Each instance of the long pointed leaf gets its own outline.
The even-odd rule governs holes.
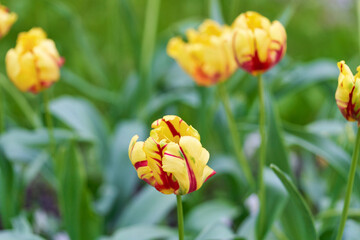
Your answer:
[[[289,239],[298,240],[317,240],[317,235],[314,224],[313,217],[310,210],[308,206],[299,192],[294,185],[289,177],[275,165],[271,165],[272,169],[287,190],[289,194],[290,198],[287,206],[284,212],[282,223],[286,234],[288,235]]]

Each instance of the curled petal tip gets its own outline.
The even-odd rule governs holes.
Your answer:
[[[205,181],[215,173],[207,164],[209,157],[209,152],[201,146],[199,133],[179,117],[174,115],[167,115],[153,122],[149,138],[144,142],[136,142],[137,136],[132,137],[129,147],[129,157],[137,172],[139,177],[164,194],[172,194],[182,195],[190,193],[200,188]]]

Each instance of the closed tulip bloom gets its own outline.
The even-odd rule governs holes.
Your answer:
[[[349,67],[346,65],[344,61],[339,61],[338,66],[340,73],[338,79],[338,85],[335,96],[338,107],[341,112],[345,118],[349,121],[355,121],[360,122],[360,85],[360,65],[357,69],[358,73],[354,76],[351,71]]]
[[[185,42],[179,37],[172,38],[169,42],[167,48],[167,53],[178,62],[178,63],[195,81],[198,85],[205,86],[209,86],[228,79],[236,69],[236,64],[231,49],[231,29],[226,26],[221,26],[217,23],[211,20],[207,20],[200,25],[198,30],[190,29],[186,32],[187,42]]]
[[[16,13],[10,12],[8,8],[2,5],[0,5],[0,38],[1,38],[7,34],[12,26],[15,22],[17,20],[17,16]]]
[[[144,142],[139,140],[137,135],[132,138],[129,147],[129,157],[137,172],[139,178],[145,181],[162,193],[167,194],[171,194],[182,195],[190,193],[200,188],[205,181],[215,174],[215,171],[210,168],[207,164],[209,157],[208,151],[201,146],[199,133],[191,126],[187,125],[180,117],[169,115],[157,120],[153,123],[149,138]]]
[[[6,68],[8,76],[18,89],[24,92],[31,92],[35,94],[50,87],[54,82],[58,81],[60,74],[60,68],[63,64],[64,60],[60,57],[53,40],[47,38],[46,33],[40,28],[34,28],[27,32],[20,33],[17,40],[16,47],[8,51],[6,57]]]
[[[232,26],[234,32],[233,39],[233,49],[237,65],[251,74],[256,75],[263,73],[268,70],[279,62],[285,54],[286,50],[286,40],[287,38],[285,29],[279,21],[270,22],[267,18],[255,12],[249,11],[238,16],[233,23]]]

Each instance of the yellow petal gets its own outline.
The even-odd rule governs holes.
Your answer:
[[[262,29],[258,29],[257,27],[254,32],[256,47],[259,59],[262,62],[266,62],[268,58],[269,49],[271,40],[270,37],[266,31]]]
[[[40,28],[34,28],[27,32],[20,33],[18,37],[16,47],[8,51],[6,58],[6,68],[9,77],[21,91],[28,91],[36,93],[51,86],[53,82],[57,82],[60,77],[60,68],[62,64],[62,59],[59,55],[54,42],[51,40],[46,38],[46,33]]]
[[[163,168],[165,172],[172,173],[179,184],[179,191],[175,193],[181,195],[185,194],[190,193],[200,188],[205,180],[211,175],[215,174],[208,169],[210,168],[206,168],[209,158],[209,154],[207,150],[203,148],[199,140],[193,137],[186,136],[181,138],[179,144],[170,143],[166,146],[164,155],[163,160]]]
[[[58,63],[59,63],[60,59],[60,58],[57,52],[54,42],[51,40],[43,40],[38,46],[34,47],[33,51],[36,58],[36,65],[39,74],[38,77],[40,81],[49,83],[50,84],[58,80],[60,76],[60,71]]]
[[[270,34],[272,42],[272,50],[280,50],[281,46],[283,46],[285,43],[286,45],[286,32],[283,26],[280,22],[276,21],[274,21],[270,28]]]
[[[128,152],[131,162],[135,168],[137,172],[139,178],[144,180],[145,181],[149,184],[153,186],[155,185],[155,180],[153,176],[153,173],[151,169],[148,165],[146,155],[143,149],[144,147],[144,142],[140,141],[141,142],[137,142],[138,137],[136,134],[131,140]]]
[[[13,13],[10,13],[8,8],[4,6],[0,5],[0,38],[6,35],[9,31],[11,27],[15,22],[17,19],[17,14]]]
[[[12,50],[9,50],[6,59],[7,66],[7,70],[9,77],[13,82],[21,91],[25,92],[30,90],[35,92],[39,90],[40,87],[37,79],[37,75],[35,63],[35,59],[33,54],[29,52],[25,54],[20,56]]]
[[[153,129],[150,134],[152,136],[157,140],[160,139],[165,139],[169,142],[173,142],[178,143],[181,136],[192,136],[200,140],[200,136],[198,132],[191,126],[190,126],[184,121],[179,117],[174,115],[167,115],[162,118],[157,120],[152,123],[152,127]]]
[[[338,86],[335,97],[338,102],[339,107],[346,107],[349,101],[350,91],[351,93],[353,86],[354,88],[354,77],[350,69],[345,63],[346,62],[342,61],[338,63],[338,67],[340,71],[340,73],[338,79]]]
[[[286,33],[284,28],[279,21],[275,21],[272,23],[265,17],[255,12],[250,11],[242,14],[236,18],[232,26],[234,34],[233,50],[238,67],[243,69],[254,75],[256,75],[264,72],[271,68],[280,61],[285,54],[286,50]]]
[[[186,34],[188,42],[186,43],[180,38],[176,37],[171,39],[167,47],[167,53],[176,60],[181,67],[201,86],[209,86],[221,81],[223,81],[230,77],[236,69],[236,65],[232,53],[230,29],[226,26],[221,26],[213,20],[205,20],[203,24],[200,25],[198,30],[190,29],[186,31]]]
[[[255,44],[254,35],[252,31],[245,29],[238,29],[234,31],[234,40],[233,45],[235,54],[239,65],[245,62],[249,61],[254,57],[255,53]]]

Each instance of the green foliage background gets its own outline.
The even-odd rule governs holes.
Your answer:
[[[184,198],[185,216],[185,228],[187,239],[255,239],[256,225],[256,197],[252,195],[234,156],[224,110],[217,94],[216,86],[208,88],[198,87],[166,53],[166,44],[170,37],[183,34],[188,27],[196,27],[207,17],[229,25],[242,12],[254,10],[273,20],[278,19],[285,25],[288,37],[287,55],[278,66],[265,74],[268,146],[265,178],[267,185],[267,217],[261,233],[261,239],[300,239],[331,239],[337,229],[355,135],[355,124],[346,122],[338,110],[334,99],[338,73],[336,62],[344,59],[354,71],[359,62],[358,28],[355,2],[350,0],[241,0],[146,0],[111,0],[101,1],[79,0],[7,0],[1,1],[20,17],[7,36],[0,41],[0,74],[1,97],[5,127],[0,139],[0,206],[1,226],[0,239],[51,239],[66,232],[72,240],[176,239],[176,222],[175,197],[162,195],[139,180],[127,156],[127,147],[132,136],[137,133],[143,140],[148,134],[151,122],[167,114],[179,115],[200,132],[203,146],[211,153],[209,165],[219,172],[199,190]],[[57,150],[52,158],[48,153],[48,138],[44,121],[44,104],[42,95],[22,94],[6,79],[4,58],[8,49],[15,46],[17,34],[35,26],[42,27],[55,42],[66,63],[62,69],[61,80],[50,89],[51,99],[50,110],[54,119]],[[231,97],[231,102],[245,150],[255,175],[257,167],[259,142],[257,84],[255,78],[239,70],[225,83]],[[360,229],[359,196],[359,176],[357,176],[350,213],[345,232],[345,239],[357,239]]]

